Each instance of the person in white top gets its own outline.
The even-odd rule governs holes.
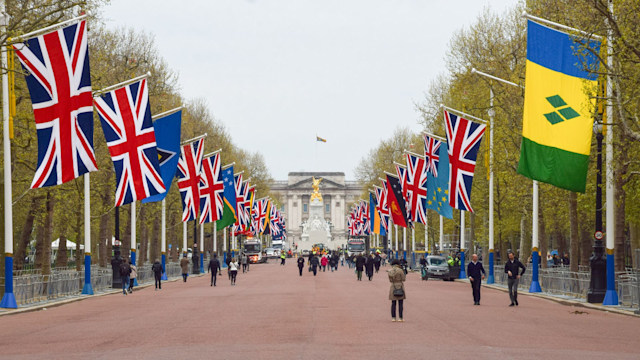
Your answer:
[[[236,279],[238,271],[239,265],[236,259],[237,258],[232,258],[228,269],[230,274],[231,280],[231,284],[232,286],[236,284]]]

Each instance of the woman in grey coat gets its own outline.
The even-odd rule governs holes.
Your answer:
[[[391,301],[391,316],[393,322],[398,321],[403,323],[403,302],[406,297],[404,285],[404,281],[406,280],[406,275],[402,269],[399,260],[395,259],[391,262],[392,269],[388,271],[388,276],[391,283],[389,293],[389,298]],[[399,317],[396,321],[396,303],[398,303],[398,313]]]

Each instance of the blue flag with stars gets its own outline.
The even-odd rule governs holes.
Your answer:
[[[223,192],[223,215],[221,219],[216,222],[216,226],[217,230],[221,230],[236,223],[236,192],[234,174],[234,166],[230,166],[227,168],[222,170],[224,191]]]
[[[449,162],[446,142],[442,142],[442,144],[439,148],[439,154],[438,171],[437,169],[438,176],[436,177],[429,170],[427,177],[427,208],[434,210],[445,218],[452,219],[453,215],[452,207],[449,204],[449,195],[448,191],[449,187]]]

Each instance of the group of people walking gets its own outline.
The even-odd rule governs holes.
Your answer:
[[[510,307],[519,305],[517,298],[518,292],[517,294],[519,280],[526,270],[526,267],[516,258],[513,251],[508,251],[508,259],[506,263],[504,272],[507,274],[508,280],[508,289],[510,300],[511,300]],[[485,278],[486,273],[481,262],[478,261],[478,254],[472,254],[472,260],[467,267],[467,276],[470,282],[474,301],[474,305],[480,305],[480,292],[482,280]]]

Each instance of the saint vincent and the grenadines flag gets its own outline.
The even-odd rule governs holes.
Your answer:
[[[528,20],[525,95],[521,152],[518,173],[530,178],[576,192],[585,192],[593,123],[591,115],[594,102],[589,96],[587,89],[597,87],[597,71],[599,62],[595,54],[599,52],[600,42],[593,40],[577,39],[571,35],[547,27]]]

